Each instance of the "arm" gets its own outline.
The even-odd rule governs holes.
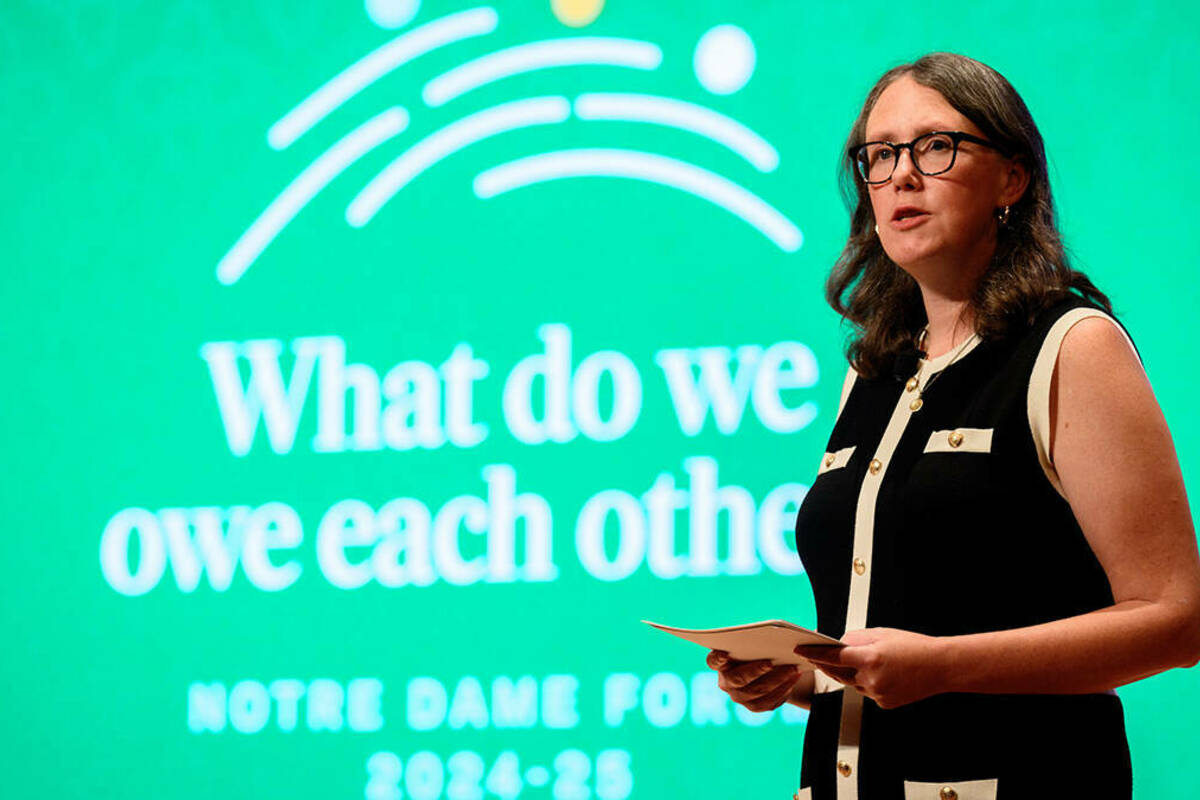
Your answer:
[[[1051,386],[1051,456],[1068,502],[1110,582],[1115,605],[1086,614],[1017,630],[946,638],[941,641],[950,691],[1083,693],[1104,691],[1174,667],[1192,667],[1200,658],[1200,560],[1181,473],[1167,426],[1141,366],[1121,333],[1105,319],[1086,319],[1075,325],[1064,339]]]
[[[950,637],[930,637],[910,632],[879,628],[847,632],[841,652],[798,651],[844,683],[852,683],[884,707],[898,706],[939,692],[1014,693],[1098,693],[1174,667],[1192,667],[1200,658],[1200,558],[1179,467],[1167,427],[1139,362],[1120,332],[1105,320],[1085,319],[1074,326],[1063,341],[1051,387],[1051,456],[1069,504],[1111,584],[1114,605],[1075,617],[1012,630]]]

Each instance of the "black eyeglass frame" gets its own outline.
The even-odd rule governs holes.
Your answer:
[[[994,149],[1006,157],[1011,157],[1011,151],[990,141],[962,131],[935,130],[924,134],[908,142],[902,143],[895,143],[888,141],[871,141],[849,148],[848,153],[856,165],[856,171],[865,183],[872,185],[883,184],[890,180],[900,157],[900,150],[909,149],[914,168],[923,175],[930,176],[942,174],[950,170],[955,164],[960,141],[967,141]],[[949,136],[952,141],[952,153],[949,165],[943,169],[933,172],[927,172],[918,165],[915,155],[914,145],[923,139],[937,135]],[[859,154],[869,145],[887,145],[892,149],[894,156],[892,171],[884,180],[871,181],[863,174],[864,164],[859,158]]]

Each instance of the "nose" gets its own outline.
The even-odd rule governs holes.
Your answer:
[[[900,148],[895,167],[891,177],[892,184],[898,188],[902,186],[907,187],[915,186],[919,179],[920,174],[915,166],[911,147]]]

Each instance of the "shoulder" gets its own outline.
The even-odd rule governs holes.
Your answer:
[[[1088,382],[1122,373],[1132,376],[1142,374],[1140,360],[1129,336],[1112,318],[1106,315],[1093,314],[1083,317],[1069,326],[1064,332],[1058,352],[1057,371]]]
[[[1158,411],[1147,376],[1129,337],[1109,316],[1089,316],[1074,323],[1063,334],[1055,361],[1050,388],[1050,422],[1053,430],[1052,441],[1059,439],[1068,427],[1086,425],[1099,431],[1112,430],[1126,418],[1143,418]],[[1051,458],[1055,457],[1057,448],[1052,445]]]
[[[1128,481],[1132,473],[1147,474],[1174,460],[1170,435],[1147,376],[1129,338],[1122,329],[1106,317],[1090,317],[1077,322],[1067,331],[1059,348],[1050,388],[1049,407],[1050,440],[1048,457],[1059,473],[1067,497],[1083,494],[1082,483],[1095,483],[1114,468]],[[1072,472],[1077,476],[1073,483],[1070,478]]]
[[[1112,391],[1119,387],[1144,378],[1140,357],[1126,329],[1109,312],[1075,298],[1073,303],[1050,310],[1046,315],[1048,323],[1038,358],[1042,370],[1050,372],[1052,395],[1065,383],[1080,389]]]
[[[1105,408],[1109,414],[1131,413],[1154,401],[1132,341],[1118,321],[1104,310],[1076,296],[1071,296],[1043,311],[1026,334],[1024,344],[1032,361],[1027,392],[1027,414],[1038,457],[1049,480],[1061,494],[1063,490],[1055,468],[1056,445],[1064,425],[1079,424],[1078,415]]]
[[[1069,361],[1072,368],[1084,366],[1102,367],[1112,361],[1128,365],[1131,360],[1140,372],[1140,358],[1129,334],[1117,319],[1105,310],[1078,297],[1072,296],[1042,311],[1025,336],[1025,346],[1034,359],[1031,378],[1031,391],[1035,384],[1043,392],[1049,389],[1051,378],[1057,378],[1062,361]]]
[[[1042,309],[1035,317],[1028,331],[1029,338],[1040,340],[1054,335],[1056,331],[1064,333],[1080,321],[1087,319],[1104,319],[1121,331],[1125,330],[1119,321],[1107,310],[1075,294],[1069,294]]]

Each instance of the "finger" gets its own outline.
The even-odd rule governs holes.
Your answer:
[[[741,686],[733,683],[728,679],[728,672],[724,671],[717,671],[718,680],[717,684],[720,689],[728,694],[737,702],[757,696],[757,694],[741,694],[743,690]]]
[[[794,686],[800,677],[800,672],[785,671],[782,677],[777,680],[769,682],[756,681],[749,685],[754,688],[731,688],[726,691],[734,701],[743,704],[754,702],[760,698],[777,691],[783,686],[790,688]]]
[[[836,648],[825,646],[811,646],[799,645],[794,648],[794,652],[814,664],[832,664],[837,665],[844,664],[845,652],[848,648],[840,647]]]
[[[818,667],[820,671],[842,684],[853,685],[857,677],[857,670],[847,668],[825,667]]]
[[[792,687],[799,679],[801,673],[788,670],[777,676],[773,675],[763,677],[743,687],[731,687],[724,689],[735,702],[744,703],[751,701],[776,691],[782,686]]]
[[[723,675],[729,685],[735,688],[740,688],[770,671],[773,666],[770,660],[764,659],[745,662],[734,667],[722,670]]]
[[[762,695],[775,690],[783,682],[793,683],[798,677],[799,671],[796,665],[778,665],[758,678],[740,688],[748,694]]]
[[[833,666],[818,666],[816,669],[832,677],[841,678],[848,678],[853,679],[857,674],[857,670],[853,668]]]
[[[761,712],[773,710],[785,702],[798,676],[783,683],[770,692],[758,698],[743,703],[750,711]]]
[[[706,662],[709,667],[715,670],[719,670],[725,668],[731,661],[727,652],[719,650],[711,650],[706,659]]]

